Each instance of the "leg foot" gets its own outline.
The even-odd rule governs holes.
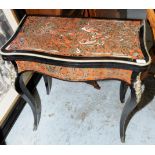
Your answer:
[[[16,79],[15,86],[16,90],[22,97],[30,106],[32,110],[34,118],[34,126],[33,130],[36,130],[38,126],[40,120],[41,112],[41,104],[40,100],[39,95],[35,95],[33,96],[27,88],[23,80],[23,78],[22,74],[19,74]]]
[[[125,97],[128,87],[128,86],[125,82],[121,81],[120,88],[120,99],[121,103],[124,103],[125,101]]]
[[[43,76],[44,80],[47,93],[49,95],[51,90],[52,84],[52,78],[48,76],[44,75]]]

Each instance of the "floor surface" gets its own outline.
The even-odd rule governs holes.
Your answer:
[[[103,81],[99,82],[101,89],[99,90],[95,89],[91,86],[85,83],[67,82],[53,79],[53,84],[51,94],[47,96],[42,78],[38,86],[38,90],[42,101],[42,115],[38,130],[36,131],[32,131],[33,127],[33,120],[32,113],[29,106],[26,105],[20,116],[12,129],[6,140],[7,144],[102,144],[121,144],[119,134],[119,123],[122,110],[124,105],[120,103],[119,98],[119,89],[120,81]],[[150,103],[141,110],[136,113],[130,122],[127,129],[126,136],[126,144],[155,144],[155,98]],[[148,97],[153,98],[155,93],[152,94],[147,91]],[[150,89],[150,86],[147,87]],[[129,90],[127,95],[128,97]]]

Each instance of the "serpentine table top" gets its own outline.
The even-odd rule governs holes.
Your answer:
[[[2,49],[2,51],[5,51],[4,55],[35,57],[47,59],[53,59],[58,61],[77,62],[105,62],[110,59],[115,59],[115,62],[122,61],[125,63],[140,66],[146,66],[149,62],[149,57],[144,46],[143,37],[140,36],[140,28],[144,23],[140,20],[115,20],[101,19],[73,18],[52,17],[44,16],[26,16],[22,21],[17,31],[6,45]]]

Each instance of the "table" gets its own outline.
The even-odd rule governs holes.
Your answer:
[[[30,15],[23,18],[16,32],[2,48],[0,53],[5,61],[12,61],[17,71],[17,76],[15,84],[15,87],[17,91],[27,102],[30,106],[32,110],[34,118],[34,129],[37,130],[41,115],[41,103],[37,101],[27,88],[23,81],[23,73],[29,71],[35,72],[43,74],[44,79],[48,95],[50,91],[52,83],[52,78],[57,78],[62,80],[82,82],[112,79],[121,80],[120,91],[120,100],[123,104],[125,101],[125,95],[128,88],[130,86],[131,93],[129,98],[125,103],[121,117],[120,124],[120,133],[121,141],[125,142],[125,133],[129,120],[131,114],[137,106],[140,101],[142,92],[141,89],[141,73],[147,70],[151,62],[151,58],[146,43],[146,21],[138,20],[123,20],[105,19],[83,18],[70,18],[46,16],[35,16]]]

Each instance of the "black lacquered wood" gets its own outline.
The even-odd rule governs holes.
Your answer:
[[[125,101],[125,97],[128,87],[127,83],[126,83],[123,81],[121,81],[120,88],[120,99],[121,103],[124,103]]]
[[[122,142],[125,142],[125,135],[126,129],[130,119],[131,119],[131,115],[132,113],[135,109],[137,105],[136,96],[135,90],[131,85],[130,90],[131,88],[131,92],[130,96],[125,104],[124,108],[123,109],[122,116],[121,114],[120,127],[120,137]]]
[[[51,90],[52,84],[52,77],[46,76],[48,75],[43,75],[43,77],[46,89],[47,94],[49,95]]]
[[[22,97],[30,106],[33,113],[34,121],[34,128],[32,129],[36,130],[38,126],[40,120],[41,114],[41,102],[38,94],[32,95],[34,94],[31,94],[29,90],[27,88],[23,80],[23,74],[18,74],[18,75],[15,82],[15,88],[16,90]]]

